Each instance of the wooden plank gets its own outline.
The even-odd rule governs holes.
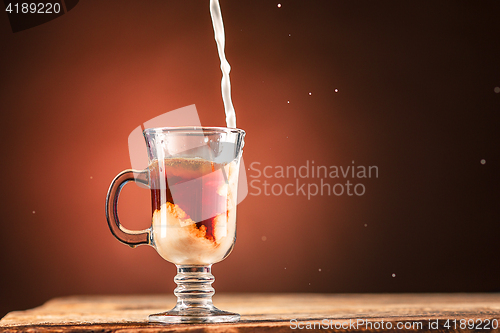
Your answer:
[[[390,327],[395,328],[398,323],[413,325],[403,329],[407,332],[465,332],[463,320],[471,320],[472,331],[478,330],[479,320],[483,323],[480,327],[485,328],[485,320],[500,320],[500,294],[239,294],[229,295],[219,294],[214,297],[214,304],[224,310],[241,313],[243,319],[236,324],[172,325],[149,324],[146,317],[150,314],[164,311],[173,307],[175,303],[174,296],[77,296],[54,299],[35,309],[8,313],[0,322],[0,328],[6,332],[34,331],[41,332],[201,332],[281,332],[300,331],[299,324],[308,332],[381,331]],[[448,319],[449,328],[443,327]],[[499,332],[499,328],[492,330]]]

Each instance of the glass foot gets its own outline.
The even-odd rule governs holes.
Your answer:
[[[213,307],[213,310],[191,308],[179,311],[175,308],[169,311],[163,313],[153,314],[149,316],[149,322],[164,323],[222,323],[237,322],[240,318],[240,314],[223,311]]]
[[[178,286],[173,292],[177,297],[177,305],[171,310],[163,313],[153,314],[149,316],[149,322],[164,323],[213,323],[236,322],[241,318],[239,314],[220,310],[212,305],[212,297],[215,291],[211,284],[215,281],[214,277],[211,273],[211,265],[207,266],[185,266],[177,265],[178,272],[174,280]]]

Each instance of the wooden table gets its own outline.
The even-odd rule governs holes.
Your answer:
[[[172,325],[150,324],[146,320],[149,314],[164,311],[173,307],[175,301],[174,296],[79,296],[54,299],[35,309],[8,313],[0,322],[0,331],[7,332],[185,332],[339,332],[347,331],[378,332],[390,330],[404,332],[482,332],[489,331],[500,332],[500,294],[219,294],[214,297],[214,303],[218,308],[242,314],[241,321],[233,324],[195,324]],[[484,329],[489,320],[489,329]],[[467,322],[474,328],[469,330]]]

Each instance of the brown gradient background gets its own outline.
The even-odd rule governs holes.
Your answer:
[[[274,1],[225,1],[221,3],[227,37],[226,50],[232,69],[231,76],[238,126],[246,130],[245,164],[300,166],[313,159],[316,165],[376,165],[379,169],[379,179],[353,180],[367,186],[365,196],[316,196],[309,201],[302,196],[250,196],[238,206],[238,240],[234,251],[226,260],[214,266],[217,292],[499,292],[500,179],[499,164],[500,94],[493,91],[500,83],[500,1],[283,1],[280,9]],[[225,120],[220,92],[220,72],[207,1],[85,0],[59,19],[19,33],[12,34],[6,14],[0,14],[1,207],[0,244],[0,317],[8,311],[36,306],[53,297],[74,294],[172,293],[175,266],[166,262],[150,247],[128,248],[113,238],[105,222],[104,205],[108,185],[117,173],[130,166],[127,143],[128,134],[142,123],[162,113],[195,103],[204,126],[224,126]],[[127,185],[120,202],[120,213],[127,228],[147,228],[150,212],[149,191]],[[288,180],[269,179],[284,185]]]

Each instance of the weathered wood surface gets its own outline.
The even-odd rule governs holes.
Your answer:
[[[393,331],[412,332],[442,332],[491,331],[500,332],[500,329],[485,330],[485,320],[500,320],[500,294],[237,294],[229,295],[219,294],[214,297],[214,304],[224,310],[241,313],[242,317],[240,322],[232,324],[195,324],[172,325],[150,324],[146,321],[149,314],[165,311],[173,307],[175,303],[174,296],[79,296],[54,299],[39,307],[30,310],[11,312],[0,320],[0,330],[6,332],[177,332],[289,332],[293,331],[322,332],[386,331],[390,322]],[[460,323],[462,319],[474,321],[472,329],[460,329]],[[396,329],[397,322],[405,323],[409,322],[422,324],[412,324],[412,328]],[[353,325],[353,321],[360,324],[363,319],[366,324]],[[437,320],[439,328],[431,327]],[[488,326],[495,329],[494,321]],[[444,327],[448,319],[450,326]],[[298,329],[298,323],[305,329]],[[483,323],[478,330],[479,321]],[[290,323],[294,318],[298,321]],[[347,328],[349,321],[352,325]],[[371,328],[367,321],[372,323]]]

